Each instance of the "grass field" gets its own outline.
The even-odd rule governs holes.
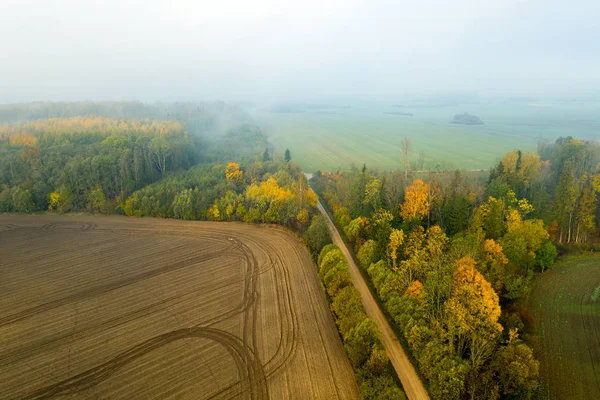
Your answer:
[[[600,399],[600,256],[584,256],[570,258],[557,264],[537,281],[531,294],[528,309],[533,318],[535,333],[533,337],[534,350],[540,362],[541,389],[541,399]]]
[[[133,399],[170,398],[212,399],[223,398],[277,399],[288,398],[358,398],[353,372],[342,345],[309,254],[298,240],[282,230],[237,224],[109,217],[0,216],[0,399],[87,398]]]
[[[430,169],[440,168],[487,169],[494,165],[504,153],[518,148],[524,151],[534,151],[539,137],[553,141],[560,136],[572,136],[587,139],[600,137],[600,107],[598,103],[505,103],[465,104],[454,106],[426,107],[392,107],[388,105],[354,105],[350,107],[329,107],[322,110],[308,109],[304,112],[288,113],[276,113],[260,110],[253,113],[254,117],[266,133],[278,152],[290,149],[293,159],[309,172],[317,170],[334,171],[354,164],[360,167],[364,162],[370,168],[400,169],[400,142],[405,137],[410,137],[414,148],[413,160],[417,160],[419,151],[423,151],[425,156],[425,166]],[[467,111],[484,119],[485,125],[466,126],[449,123],[454,115]],[[388,112],[407,112],[414,116],[386,114]]]

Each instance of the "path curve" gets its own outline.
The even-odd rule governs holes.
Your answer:
[[[319,199],[318,206],[319,209],[326,219],[329,230],[334,244],[340,248],[348,262],[350,275],[353,283],[360,293],[367,315],[376,323],[382,334],[383,341],[386,351],[401,382],[404,390],[409,400],[425,400],[430,398],[415,369],[380,308],[374,298],[361,273],[354,261],[349,251],[328,214]]]

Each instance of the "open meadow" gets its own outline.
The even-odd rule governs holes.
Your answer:
[[[230,398],[268,399],[297,398],[345,399],[358,397],[354,374],[343,347],[308,252],[297,239],[280,229],[237,224],[115,217],[47,216],[0,215],[0,389],[1,399],[86,398],[136,399],[165,398],[213,399]]]
[[[392,169],[402,169],[400,158],[401,153],[400,144],[404,137],[410,138],[413,145],[412,161],[418,161],[420,151],[424,151],[424,169],[490,169],[506,152],[518,149],[528,152],[535,151],[539,139],[553,141],[562,136],[571,136],[583,139],[598,139],[600,135],[599,102],[556,103],[526,102],[502,102],[498,103],[478,103],[429,107],[412,105],[382,105],[360,104],[351,106],[297,109],[292,112],[270,112],[266,110],[257,110],[252,114],[278,152],[283,153],[286,148],[291,150],[293,159],[306,171],[313,172],[319,169],[332,172],[341,168],[346,169],[352,164],[360,167],[364,162],[369,168]],[[463,125],[450,123],[454,115],[468,112],[479,117],[484,121],[484,125]]]
[[[546,399],[600,399],[600,256],[582,256],[569,258],[558,263],[542,275],[536,283],[530,296],[528,310],[533,320],[534,328],[533,344],[536,355],[540,362],[540,380],[541,386],[540,397]]]

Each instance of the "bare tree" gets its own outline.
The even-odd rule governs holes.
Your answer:
[[[422,149],[419,153],[418,160],[419,171],[423,171],[425,168],[425,154],[423,150]]]
[[[408,174],[410,167],[410,157],[412,150],[412,143],[410,139],[411,138],[406,137],[404,138],[403,138],[400,145],[402,152],[401,156],[401,160],[404,166],[405,178],[407,181],[408,179]]]

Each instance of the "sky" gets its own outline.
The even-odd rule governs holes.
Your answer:
[[[318,101],[326,99],[388,100],[412,96],[445,96],[459,94],[475,94],[479,96],[584,96],[600,94],[600,2],[596,0],[527,0],[421,0],[403,1],[312,0],[292,1],[261,0],[243,1],[221,0],[0,0],[0,102],[52,100],[131,100],[156,101],[199,100],[254,101]]]

